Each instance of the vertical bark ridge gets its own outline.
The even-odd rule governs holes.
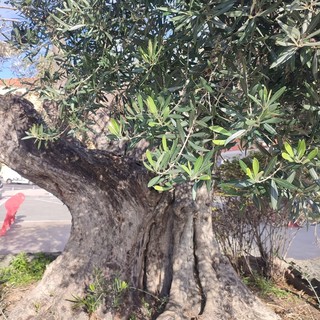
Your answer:
[[[196,217],[194,217],[193,222],[193,231],[194,231],[193,235],[194,255],[194,273],[196,282],[199,289],[199,293],[201,297],[201,303],[200,308],[199,315],[202,315],[203,314],[206,303],[207,298],[205,294],[203,289],[202,284],[200,277],[199,270],[199,260],[197,254],[196,255],[197,249],[197,238],[196,229],[197,231],[196,224]]]
[[[203,312],[199,319],[222,319],[229,320],[239,319],[263,320],[280,319],[272,312],[244,286],[235,272],[227,258],[222,256],[219,250],[218,245],[213,236],[211,216],[210,212],[206,211],[198,215],[196,222],[196,254],[198,261],[198,265],[199,275],[203,292],[206,297],[206,301]]]

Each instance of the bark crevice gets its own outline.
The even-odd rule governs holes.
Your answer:
[[[204,311],[207,300],[206,296],[203,289],[200,277],[199,266],[199,258],[198,258],[196,253],[197,251],[197,246],[196,223],[196,218],[194,218],[193,221],[193,235],[194,255],[194,273],[196,282],[199,289],[199,294],[201,298],[201,301],[199,315],[202,315]]]

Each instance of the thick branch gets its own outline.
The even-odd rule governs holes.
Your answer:
[[[75,140],[63,138],[56,142],[49,143],[38,148],[32,139],[22,140],[26,136],[26,132],[34,124],[44,123],[41,117],[34,109],[32,104],[26,100],[15,96],[3,96],[0,108],[0,117],[2,125],[0,129],[0,138],[2,142],[0,146],[0,160],[26,177],[40,186],[53,193],[63,201],[65,197],[64,194],[76,193],[79,186],[79,176],[84,184],[94,185],[98,189],[104,190],[108,189],[110,196],[117,197],[117,191],[125,186],[120,183],[130,179],[145,189],[141,191],[141,196],[149,193],[145,185],[147,174],[143,167],[138,163],[130,159],[121,157],[105,151],[92,150],[88,150]]]

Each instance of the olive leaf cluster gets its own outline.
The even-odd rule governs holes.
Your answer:
[[[282,199],[313,199],[319,190],[318,168],[319,120],[319,108],[320,96],[318,79],[320,38],[320,2],[308,0],[283,1],[265,0],[244,1],[232,0],[208,1],[192,0],[158,1],[138,0],[130,1],[72,0],[60,1],[12,0],[26,18],[22,25],[16,25],[12,40],[29,52],[29,58],[37,61],[39,55],[48,57],[51,66],[42,70],[40,91],[43,96],[56,102],[64,134],[75,134],[88,128],[90,116],[101,108],[107,109],[110,115],[108,139],[126,139],[129,148],[134,148],[142,139],[149,144],[143,160],[146,167],[155,174],[149,185],[159,191],[171,190],[178,183],[192,182],[194,197],[198,188],[205,183],[211,190],[214,170],[218,170],[217,159],[221,153],[236,145],[243,149],[254,148],[261,151],[268,161],[263,165],[255,158],[250,166],[242,163],[242,168],[246,176],[244,180],[225,183],[225,188],[231,192],[252,194],[259,206],[259,196],[269,195],[273,209],[281,207]],[[116,104],[110,104],[110,94],[116,97]],[[32,136],[41,140],[34,127]]]

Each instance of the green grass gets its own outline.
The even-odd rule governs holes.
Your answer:
[[[243,282],[248,286],[254,288],[259,291],[259,292],[262,296],[266,296],[273,295],[279,298],[283,298],[288,296],[288,292],[277,287],[275,283],[271,280],[263,277],[259,275],[253,275],[255,276],[247,277],[243,278]]]
[[[0,282],[5,282],[10,284],[19,285],[24,285],[32,283],[37,281],[41,279],[47,265],[55,259],[51,256],[47,255],[43,253],[35,254],[34,258],[28,257],[26,253],[20,253],[12,259],[8,267],[0,268]]]

